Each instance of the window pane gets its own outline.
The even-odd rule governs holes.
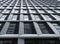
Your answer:
[[[12,13],[15,14],[19,14],[19,10],[12,10]]]
[[[6,20],[4,19],[8,16],[6,15],[2,15],[0,19],[1,20]]]
[[[56,6],[58,7],[55,8],[60,9],[60,7]]]
[[[11,10],[5,10],[1,13],[4,13],[9,14]]]
[[[29,9],[30,13],[36,13],[36,10],[31,9],[30,11]]]
[[[20,13],[27,13],[29,12],[25,9],[20,11],[22,12]]]
[[[34,9],[34,7],[28,7],[28,9]]]
[[[48,7],[41,7],[44,9],[48,9]]]
[[[53,34],[53,32],[48,25],[44,22],[40,23],[38,23],[39,26],[43,34]]]
[[[55,15],[57,14],[52,15],[58,20],[60,20],[60,15],[59,14]]]
[[[42,38],[40,39],[25,39],[25,44],[60,44],[59,40],[60,42],[60,40],[56,38],[53,39],[53,38],[48,39],[44,38],[46,39]]]
[[[42,16],[39,14],[33,14],[34,18],[34,20],[43,20]]]
[[[51,10],[45,10],[49,13],[55,13]]]
[[[40,19],[38,15],[34,15],[35,19],[36,20],[40,20]]]
[[[12,38],[8,39],[3,39],[5,38],[1,39],[0,40],[0,44],[17,44],[17,39],[10,39]]]
[[[19,15],[13,15],[12,20],[17,20],[17,16]]]
[[[39,13],[45,13],[45,11],[43,10],[38,10]]]
[[[54,20],[56,19],[49,14],[44,14],[42,15],[46,18],[43,19],[48,20]]]
[[[24,20],[29,20],[28,17],[29,19],[28,15],[24,15]]]
[[[54,9],[54,7],[49,7],[50,9]]]
[[[8,26],[7,34],[17,34],[18,33],[19,25],[18,23],[10,23],[9,28]]]
[[[56,28],[59,33],[60,33],[60,23],[52,23],[52,25]]]
[[[58,13],[60,13],[60,10],[54,10]]]
[[[24,33],[27,34],[36,34],[35,28],[34,27],[32,23],[24,23]]]

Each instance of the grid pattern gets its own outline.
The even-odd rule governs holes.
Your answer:
[[[0,37],[1,41],[0,39],[0,44],[21,44],[19,43],[24,44],[37,44],[35,43],[42,44],[46,44],[44,43],[49,44],[60,44],[59,40],[60,42],[60,34],[59,36],[60,32],[60,5],[58,4],[57,6],[56,3],[57,0],[53,1],[55,0],[52,1],[54,2],[52,2],[48,0],[49,1],[43,0],[44,1],[40,0],[1,0],[0,3]],[[40,38],[40,39],[36,39],[36,38]],[[44,39],[41,39],[42,37]],[[12,40],[15,39],[17,40]],[[46,42],[45,40],[46,38]]]

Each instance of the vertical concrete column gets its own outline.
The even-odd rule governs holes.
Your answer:
[[[35,29],[37,34],[42,34],[41,30],[36,22],[33,22]]]

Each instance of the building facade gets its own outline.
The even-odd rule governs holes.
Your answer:
[[[49,0],[45,1],[47,0],[0,0],[0,44],[60,44],[60,7],[59,2],[57,5],[57,0],[51,0],[53,1]]]

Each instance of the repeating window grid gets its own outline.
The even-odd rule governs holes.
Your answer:
[[[32,8],[32,10],[34,11],[33,13],[37,13],[34,10],[35,10],[35,8],[34,9]],[[13,10],[13,14],[16,11],[16,13],[18,13],[18,10],[17,11],[15,10],[15,11]],[[7,13],[11,13],[8,11]],[[40,11],[41,13],[45,13]],[[50,11],[49,12],[51,13]],[[35,3],[35,2],[34,2]],[[40,8],[40,7],[39,8]],[[6,10],[5,11],[6,11]],[[32,12],[31,12],[32,13]],[[53,12],[52,12],[53,13]],[[36,16],[37,17],[37,16]],[[15,17],[14,18],[15,18]]]
[[[42,5],[39,6],[38,4],[35,3],[35,1],[38,2],[38,1],[35,0],[33,1],[33,0],[31,0],[33,3],[32,5],[30,1],[27,0],[28,3],[28,5],[26,5],[27,3],[23,0],[23,8],[20,8],[20,4],[18,4],[15,6],[13,3],[15,3],[16,1],[13,2],[13,3],[10,2],[10,3],[9,3],[9,1],[7,1],[4,4],[2,3],[1,4],[3,4],[3,5],[1,5],[2,7],[1,7],[0,11],[1,10],[0,13],[5,14],[8,13],[10,15],[10,11],[13,11],[11,12],[12,14],[19,14],[20,15],[20,14],[28,14],[28,15],[25,16],[23,15],[23,19],[29,21],[28,17],[29,18],[28,15],[31,15],[31,14],[39,14],[39,15],[34,15],[35,18],[35,20],[38,20],[38,22],[40,22],[40,18],[39,18],[40,14],[45,14],[46,13],[52,14],[56,12],[56,13],[60,13],[59,10],[58,10],[59,8],[56,10],[54,9],[54,7],[50,7],[48,8],[48,7],[44,7]],[[17,17],[18,15],[13,15],[12,20],[10,21],[17,20]],[[7,15],[6,16],[3,15],[2,16],[0,20],[3,19],[4,20],[6,18]],[[8,41],[9,43],[7,43],[7,41],[4,41],[5,44],[12,44],[11,41]],[[60,17],[57,15],[57,16],[54,15],[55,17],[54,18],[57,17],[56,21]],[[54,41],[49,41],[49,43],[54,43]],[[49,15],[45,17],[47,17],[46,20],[47,18],[50,18]],[[20,13],[20,9],[23,10],[23,11]],[[36,44],[34,43],[35,41],[33,43],[30,42],[29,44],[31,43],[31,44]],[[53,12],[52,11],[49,11],[49,9],[53,10]],[[59,26],[56,26],[56,27],[59,27],[58,29],[60,29],[60,27]],[[11,5],[8,7],[9,4],[11,3]],[[2,44],[3,43],[3,41],[0,42]],[[33,4],[36,6],[33,6]],[[28,14],[28,11],[29,11],[29,14]],[[18,6],[17,8],[16,6]],[[12,7],[11,9],[10,7]],[[5,8],[7,9],[5,10]],[[4,10],[5,12],[3,12]],[[5,23],[6,21],[4,21]],[[32,22],[34,22],[33,20]],[[40,44],[40,42],[38,42]],[[57,42],[56,44],[58,44]],[[25,22],[25,21],[22,21]],[[24,6],[26,6],[24,7]],[[24,10],[24,9],[26,9]],[[19,22],[21,22],[19,21]],[[11,0],[12,1],[12,0]],[[8,3],[7,2],[8,2]],[[18,2],[19,3],[19,2]],[[7,4],[6,3],[7,3]],[[8,3],[9,3],[9,4]],[[31,7],[30,7],[31,6]],[[26,7],[26,8],[25,8]],[[42,9],[42,10],[41,10]],[[48,10],[47,9],[48,9]],[[41,10],[41,11],[40,11]],[[24,12],[23,12],[24,11]],[[51,16],[52,16],[52,15]],[[45,20],[44,20],[45,21]],[[52,21],[52,20],[51,21]],[[34,27],[35,28],[35,27]],[[48,33],[48,32],[47,32]],[[44,42],[44,41],[43,41]],[[46,42],[45,43],[46,43]]]

